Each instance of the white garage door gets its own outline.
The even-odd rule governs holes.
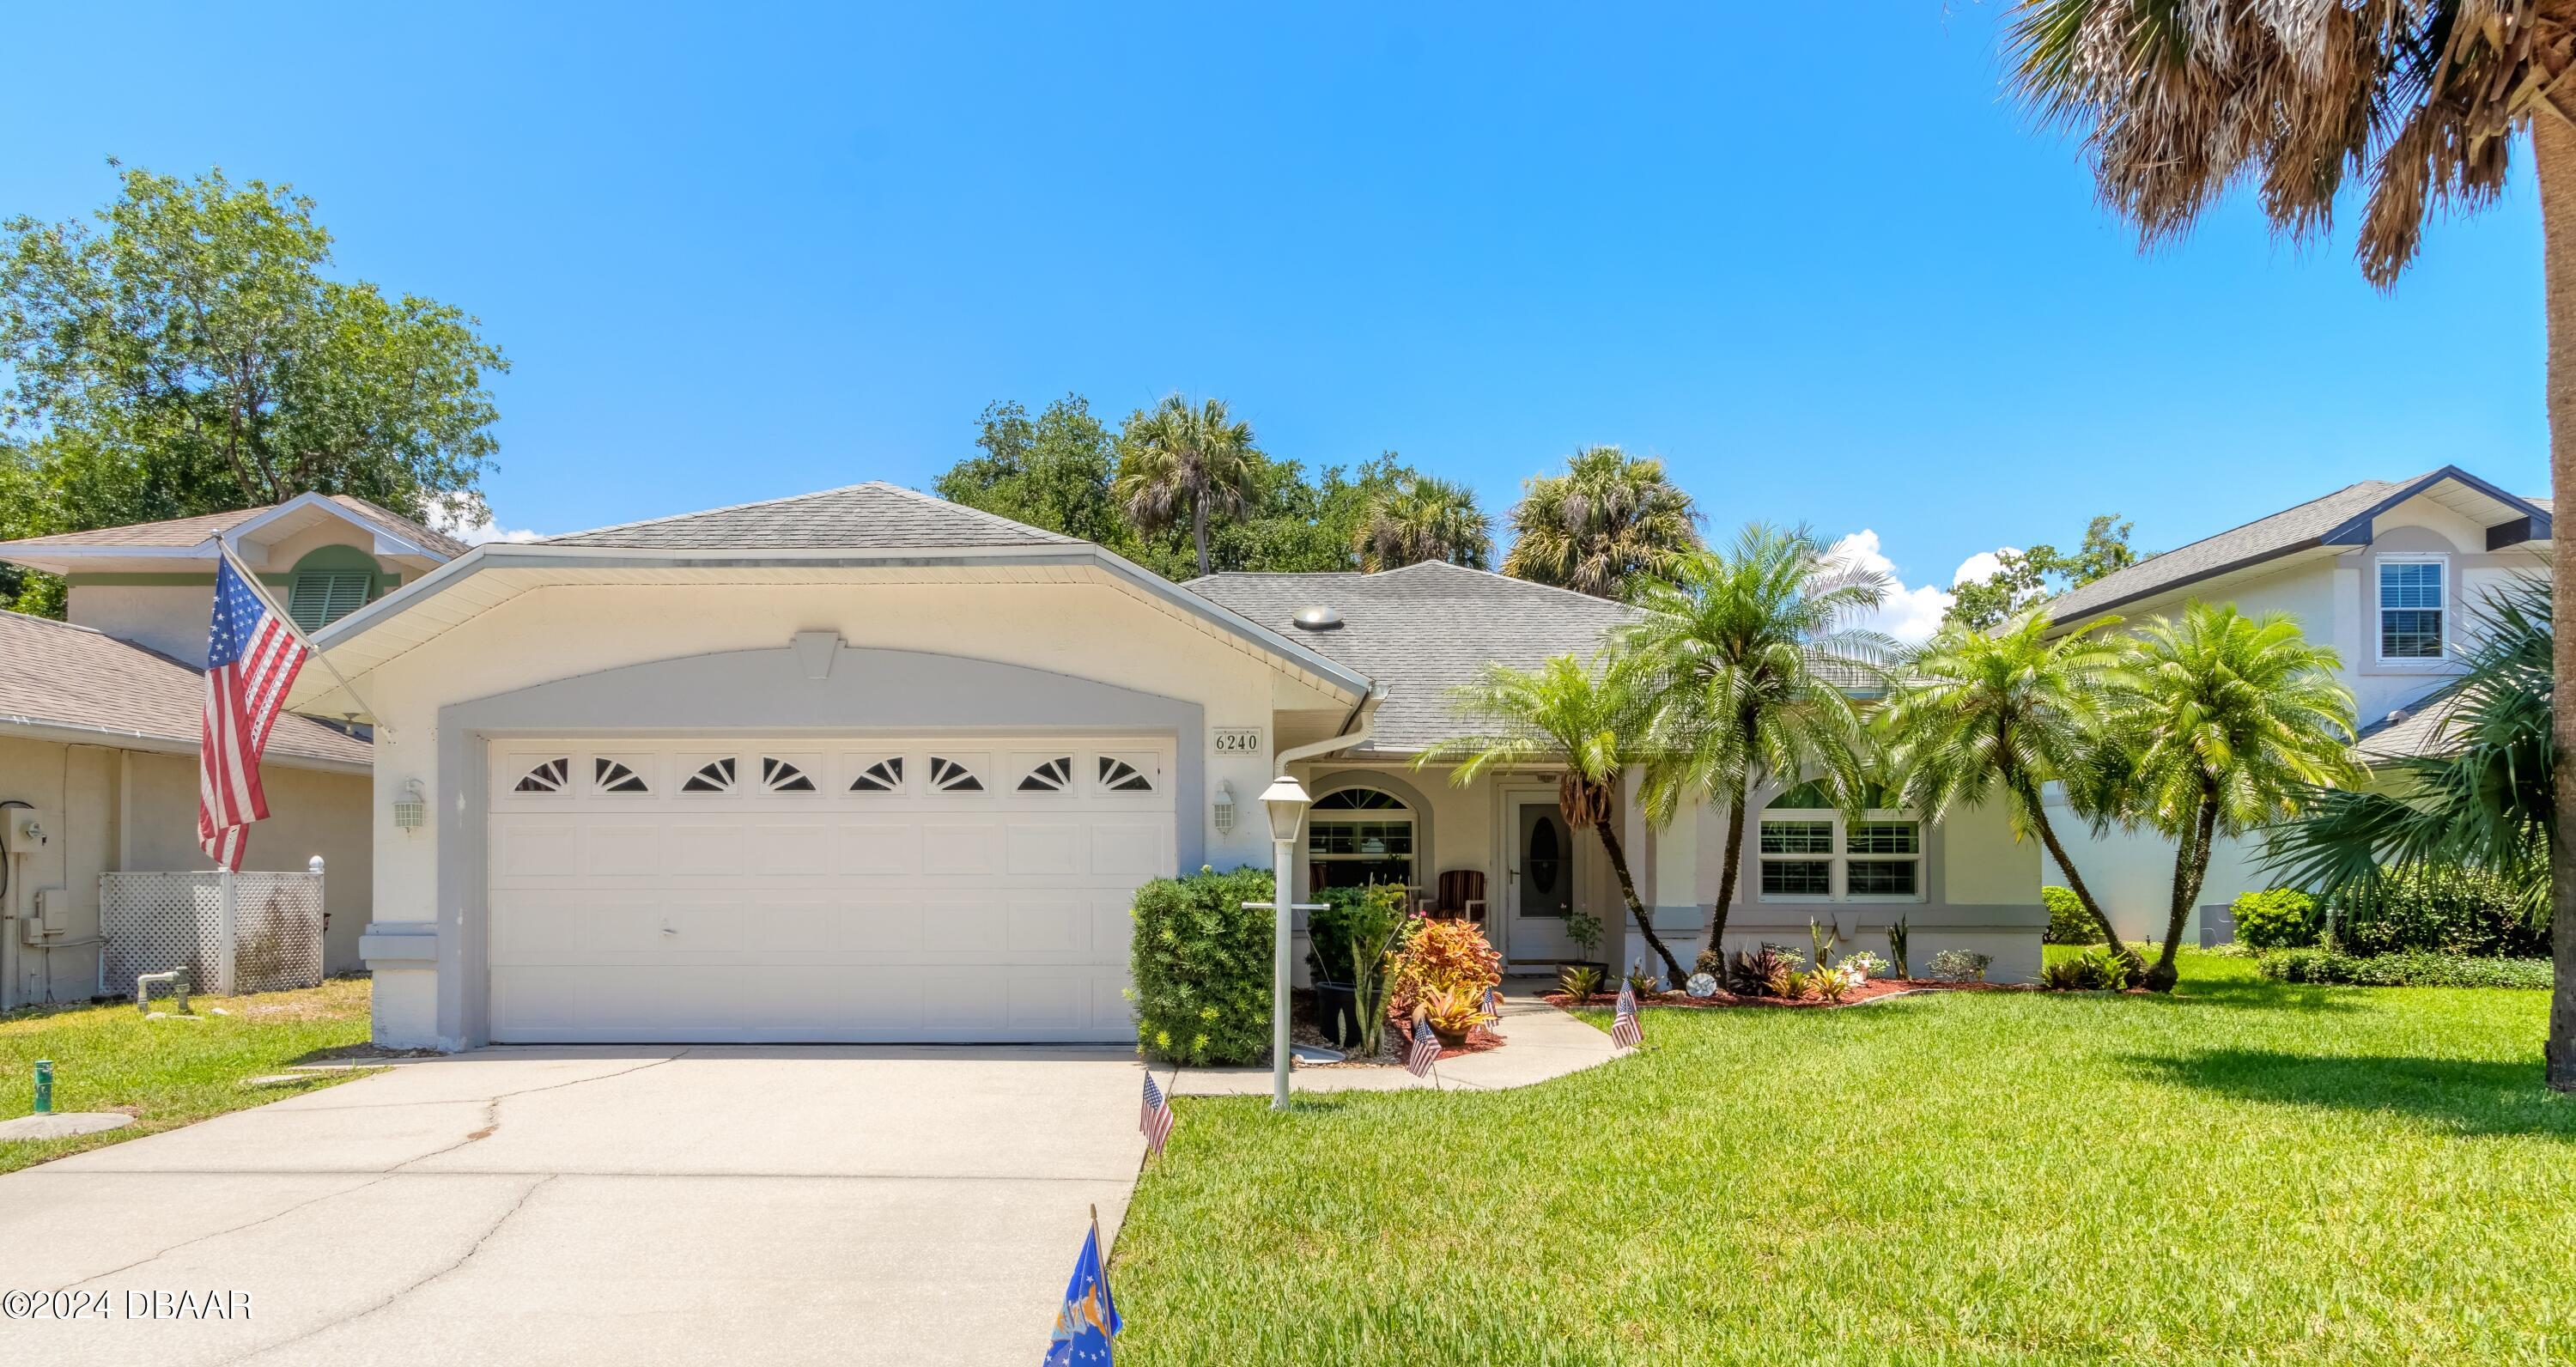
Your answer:
[[[489,848],[491,1031],[497,1041],[1122,1041],[1134,1038],[1126,987],[1133,890],[1175,867],[1170,741],[968,736],[930,739],[493,742]]]

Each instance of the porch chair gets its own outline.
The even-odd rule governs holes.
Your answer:
[[[1437,878],[1435,895],[1425,900],[1424,915],[1436,918],[1461,919],[1481,924],[1486,918],[1486,876],[1483,871],[1474,869],[1456,869],[1440,873]]]

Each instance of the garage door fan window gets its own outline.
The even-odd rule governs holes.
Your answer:
[[[799,766],[787,760],[774,757],[764,757],[762,761],[763,784],[769,792],[816,792],[815,785]]]
[[[932,756],[930,770],[931,788],[941,792],[979,792],[985,789],[979,778],[961,764],[943,757]]]
[[[904,760],[898,756],[879,761],[864,768],[852,781],[849,790],[853,792],[895,792],[901,789]]]
[[[1072,762],[1070,755],[1046,761],[1035,768],[1020,781],[1018,789],[1024,792],[1062,792],[1071,786]]]
[[[731,791],[735,787],[736,773],[736,761],[731,756],[714,760],[701,766],[682,784],[681,791],[685,793],[722,793]]]
[[[594,759],[594,783],[601,792],[639,794],[651,791],[644,779],[624,763],[604,757]]]
[[[1106,755],[1098,757],[1099,783],[1103,790],[1115,792],[1153,792],[1152,782],[1144,773],[1125,761]]]
[[[558,793],[564,791],[570,770],[569,757],[559,757],[544,761],[527,772],[514,786],[514,791],[525,793]]]

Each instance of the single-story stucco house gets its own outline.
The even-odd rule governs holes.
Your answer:
[[[204,516],[0,542],[0,560],[66,577],[67,623],[0,612],[0,805],[33,814],[48,836],[18,859],[0,896],[0,1009],[132,990],[132,982],[102,983],[101,874],[178,873],[212,868],[195,838],[203,681],[218,544],[228,547],[307,630],[320,628],[464,552],[463,544],[360,498],[307,494],[283,503]],[[261,767],[272,818],[253,829],[243,867],[255,871],[302,871],[318,856],[326,861],[324,967],[355,971],[372,888],[371,752],[363,730],[288,715],[279,719]]]
[[[1226,575],[1174,585],[1099,547],[880,482],[525,543],[484,545],[329,626],[316,637],[349,688],[308,667],[291,705],[376,722],[374,920],[365,937],[381,1043],[448,1048],[502,1042],[1128,1040],[1129,903],[1147,878],[1272,861],[1259,795],[1276,772],[1295,773],[1314,797],[1295,883],[1400,882],[1430,897],[1447,871],[1481,874],[1489,934],[1512,963],[1542,969],[1570,956],[1568,914],[1594,913],[1615,929],[1605,958],[1641,957],[1592,835],[1565,829],[1544,768],[1458,786],[1413,758],[1453,730],[1445,692],[1483,664],[1594,650],[1623,608],[1556,589],[1436,563],[1376,574]],[[1772,838],[1750,842],[1731,941],[1805,943],[1811,916],[1884,953],[1887,921],[1908,918],[1918,961],[1949,945],[1992,953],[1998,977],[2029,977],[2039,962],[2039,853],[1991,809],[1932,826],[1890,811],[1851,831],[1837,814],[1771,810]],[[1662,832],[1624,818],[1641,894],[1687,961],[1705,930],[1721,846],[1714,814],[1694,808]]]

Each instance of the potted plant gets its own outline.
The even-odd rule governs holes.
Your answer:
[[[1481,993],[1464,987],[1454,988],[1433,987],[1424,992],[1416,1008],[1417,1019],[1426,1021],[1444,1047],[1457,1047],[1465,1043],[1470,1032],[1483,1019]]]

